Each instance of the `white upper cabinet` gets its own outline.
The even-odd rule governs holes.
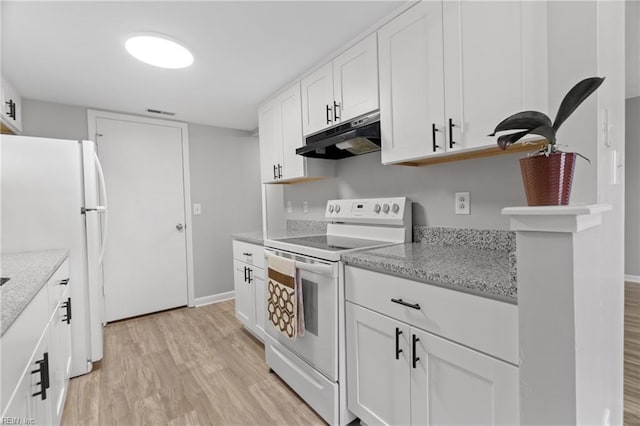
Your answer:
[[[280,93],[271,100],[259,108],[259,135],[260,143],[261,175],[263,183],[281,183],[326,177],[334,174],[335,164],[327,160],[309,159],[296,154],[296,149],[304,145],[304,139],[302,133],[302,124],[300,82],[296,83]]]
[[[328,63],[305,78],[301,81],[302,95],[302,111],[304,135],[314,133],[333,124],[335,120],[334,113],[333,80],[332,63]]]
[[[495,145],[495,137],[488,137],[498,123],[511,114],[527,109],[545,108],[544,98],[540,97],[546,90],[546,85],[540,76],[546,75],[545,3],[541,2],[516,1],[494,2],[444,1],[443,7],[445,90],[446,101],[447,149],[456,150]],[[449,119],[453,125],[449,129]]]
[[[2,123],[2,129],[3,133],[9,132],[16,134],[22,134],[22,116],[21,112],[22,104],[22,98],[9,81],[2,77],[1,100],[2,101],[0,118]]]
[[[379,108],[378,95],[378,70],[377,41],[376,34],[372,34],[365,39],[337,57],[333,62],[333,79],[334,115],[337,121],[347,121]]]
[[[376,34],[374,33],[341,54],[332,61],[313,72],[301,81],[302,99],[303,132],[305,136],[378,109],[378,86],[377,47]]]
[[[378,31],[379,40],[382,149],[382,161],[386,164],[413,160],[447,153],[495,146],[495,139],[487,136],[500,121],[509,115],[525,109],[545,109],[547,96],[546,67],[546,4],[542,2],[517,1],[509,2],[452,1],[423,2],[411,8]]]
[[[382,151],[382,163],[393,163],[445,152],[444,117],[444,82],[442,60],[443,55],[442,22],[442,4],[438,2],[423,2],[413,7],[386,25],[378,32],[380,75],[380,100]]]

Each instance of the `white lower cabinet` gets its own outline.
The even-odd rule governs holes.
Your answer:
[[[264,340],[265,306],[266,302],[265,283],[265,273],[264,269],[258,266],[263,266],[263,246],[234,241],[234,259],[233,263],[234,269],[234,283],[236,316],[248,330],[261,340]]]
[[[512,354],[501,345],[491,343],[493,338],[501,335],[508,347],[517,346],[517,335],[512,330],[512,324],[501,326],[501,320],[517,321],[515,307],[508,304],[412,281],[347,266],[345,270],[346,296],[347,405],[349,410],[367,424],[410,425],[513,425],[519,423],[518,396],[518,369],[514,364],[487,354]],[[472,331],[478,324],[485,332],[473,334],[484,336],[489,344],[479,351],[475,340],[458,327],[467,323]],[[476,319],[476,324],[467,316],[471,313]]]
[[[72,351],[71,330],[72,311],[68,285],[70,284],[67,261],[54,274],[5,333],[0,341],[3,374],[2,383],[3,392],[0,396],[2,403],[2,419],[5,424],[15,424],[59,425],[62,415],[69,381]],[[46,305],[53,297],[56,302],[49,311]]]

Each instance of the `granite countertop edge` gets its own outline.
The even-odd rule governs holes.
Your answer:
[[[29,252],[13,253],[4,253],[1,255],[4,266],[5,256],[9,256],[20,255],[37,257],[47,254],[58,257],[57,261],[52,265],[46,274],[40,274],[36,282],[29,282],[26,287],[23,283],[22,289],[26,289],[25,294],[14,296],[15,290],[10,288],[0,289],[0,306],[2,309],[0,325],[0,337],[4,336],[6,332],[13,324],[29,304],[69,256],[70,253],[68,249],[61,249],[57,250],[49,250]],[[5,270],[3,266],[2,275],[6,276]],[[7,302],[11,305],[6,306]],[[9,300],[6,299],[9,295]]]
[[[253,231],[255,232],[232,233],[232,239],[236,241],[246,242],[247,243],[260,245],[264,245],[264,237],[262,231]]]
[[[429,269],[415,265],[415,260],[400,259],[397,257],[375,252],[386,249],[379,249],[365,250],[342,255],[341,259],[347,265],[423,283],[437,286],[517,305],[517,289],[515,278],[505,267],[504,273],[509,275],[511,281],[488,282],[488,279],[482,279],[481,275],[471,278],[464,274],[456,275],[440,271],[436,268]],[[414,246],[425,247],[424,243],[406,243],[390,247],[409,247]],[[483,249],[476,250],[481,253]]]

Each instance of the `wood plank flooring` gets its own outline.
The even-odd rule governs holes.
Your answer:
[[[196,309],[182,308],[109,324],[105,329],[105,352],[101,367],[90,374],[72,379],[61,425],[254,425],[311,425],[325,423],[290,388],[275,375],[268,373],[263,346],[247,333],[235,318],[233,300]],[[640,426],[640,285],[627,283],[625,294],[625,376],[624,425],[629,426]]]
[[[264,359],[264,347],[245,331],[235,317],[233,300],[194,309],[185,308],[168,311],[109,324],[105,329],[105,354],[100,368],[90,374],[72,379],[62,420],[62,425],[291,425],[326,424],[291,389],[274,374],[270,374]]]
[[[625,300],[624,363],[624,422],[625,426],[636,426],[640,425],[640,284],[625,283]]]

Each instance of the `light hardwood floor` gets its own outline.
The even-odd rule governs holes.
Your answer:
[[[636,426],[640,425],[640,284],[626,283],[625,290],[625,302],[624,367],[624,422],[625,426]]]
[[[264,350],[261,344],[246,332],[235,318],[233,300],[194,309],[185,308],[168,311],[109,324],[105,329],[105,354],[100,368],[90,374],[71,379],[62,425],[191,425],[311,425],[325,423],[303,401],[274,374],[270,374],[264,360]]]
[[[311,425],[325,423],[302,400],[275,375],[268,373],[262,345],[245,331],[235,318],[233,300],[196,309],[182,308],[109,324],[105,329],[105,354],[100,368],[90,374],[71,380],[62,425],[191,425]],[[625,426],[640,426],[640,285],[627,283],[625,294]]]

